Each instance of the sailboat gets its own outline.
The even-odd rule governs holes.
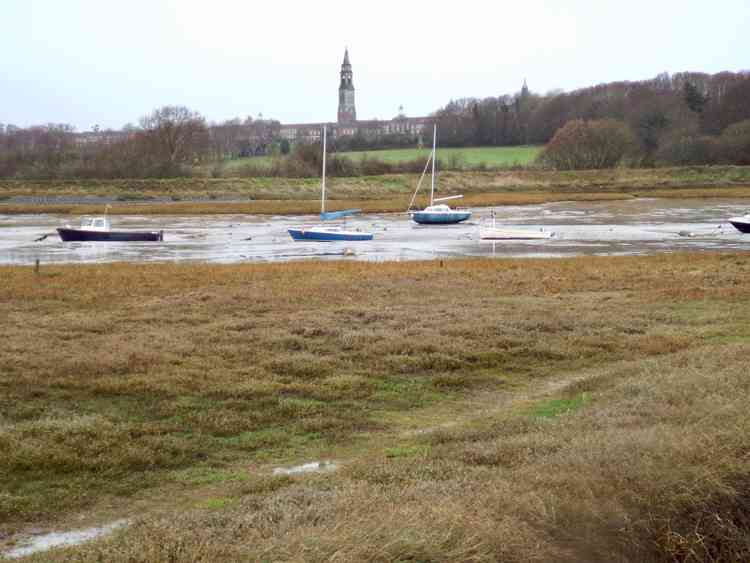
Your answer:
[[[373,239],[373,234],[357,230],[355,231],[345,230],[338,226],[303,226],[301,227],[289,228],[288,232],[294,241],[364,241]],[[332,220],[359,213],[361,209],[349,209],[340,211],[326,212],[325,207],[326,169],[326,135],[327,127],[323,127],[323,146],[321,192],[321,205],[320,220],[325,221]]]
[[[447,201],[464,197],[461,195],[457,195],[440,198],[434,198],[435,188],[436,135],[436,125],[434,125],[433,132],[433,148],[429,160],[432,166],[431,173],[430,205],[421,211],[408,211],[411,217],[416,223],[423,224],[455,224],[467,220],[471,215],[471,211],[456,209],[452,209],[446,204],[441,203],[436,205],[437,202]],[[421,183],[421,177],[412,200],[412,204]]]

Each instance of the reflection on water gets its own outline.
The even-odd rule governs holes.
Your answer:
[[[726,221],[729,217],[746,213],[750,202],[730,199],[687,200],[634,199],[614,202],[565,202],[531,206],[505,206],[496,208],[498,224],[555,231],[554,239],[479,243],[478,224],[489,220],[489,208],[475,209],[472,222],[446,226],[419,226],[403,214],[364,215],[347,219],[347,228],[373,231],[375,240],[362,242],[293,242],[287,233],[289,227],[315,223],[315,217],[262,217],[246,215],[186,216],[113,216],[113,229],[165,230],[165,241],[157,243],[108,243],[104,242],[62,243],[54,229],[72,221],[67,215],[0,215],[0,264],[32,264],[38,259],[43,263],[134,261],[201,261],[223,263],[251,261],[283,261],[310,258],[360,260],[408,260],[455,256],[488,256],[547,257],[585,255],[646,254],[669,251],[706,250],[750,250],[750,235],[743,236]],[[41,242],[33,242],[45,233],[53,233]]]

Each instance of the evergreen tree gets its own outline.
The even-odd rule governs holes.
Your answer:
[[[685,82],[683,89],[683,96],[686,103],[690,110],[701,115],[708,101],[708,96],[704,96],[692,82]]]

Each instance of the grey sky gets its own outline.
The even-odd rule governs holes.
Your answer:
[[[602,82],[649,78],[660,72],[750,70],[750,1],[636,0],[625,2],[567,0],[563,2],[533,0],[438,2],[381,0],[377,2],[335,1],[135,0],[0,0],[0,122],[24,126],[48,122],[65,122],[87,131],[94,125],[118,128],[163,104],[182,104],[201,112],[211,121],[262,114],[287,122],[336,120],[338,73],[345,45],[350,47],[359,119],[393,117],[402,103],[408,116],[425,115],[455,98],[492,96],[517,91],[525,77],[535,93],[558,88],[569,90]]]

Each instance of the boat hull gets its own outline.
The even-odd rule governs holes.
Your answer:
[[[57,231],[62,241],[66,242],[70,242],[74,241],[79,242],[87,241],[108,242],[130,242],[134,241],[147,242],[154,242],[163,241],[163,231],[99,231],[69,228],[58,228]]]
[[[429,224],[433,225],[448,224],[454,224],[462,222],[470,218],[471,216],[471,212],[458,211],[444,212],[423,212],[412,212],[411,217],[417,224]]]
[[[354,231],[338,231],[319,229],[299,229],[291,228],[287,230],[294,241],[315,241],[319,242],[334,241],[365,241],[373,239],[373,234],[369,233]]]
[[[738,230],[743,233],[750,233],[750,218],[746,219],[742,218],[735,218],[728,221]]]

